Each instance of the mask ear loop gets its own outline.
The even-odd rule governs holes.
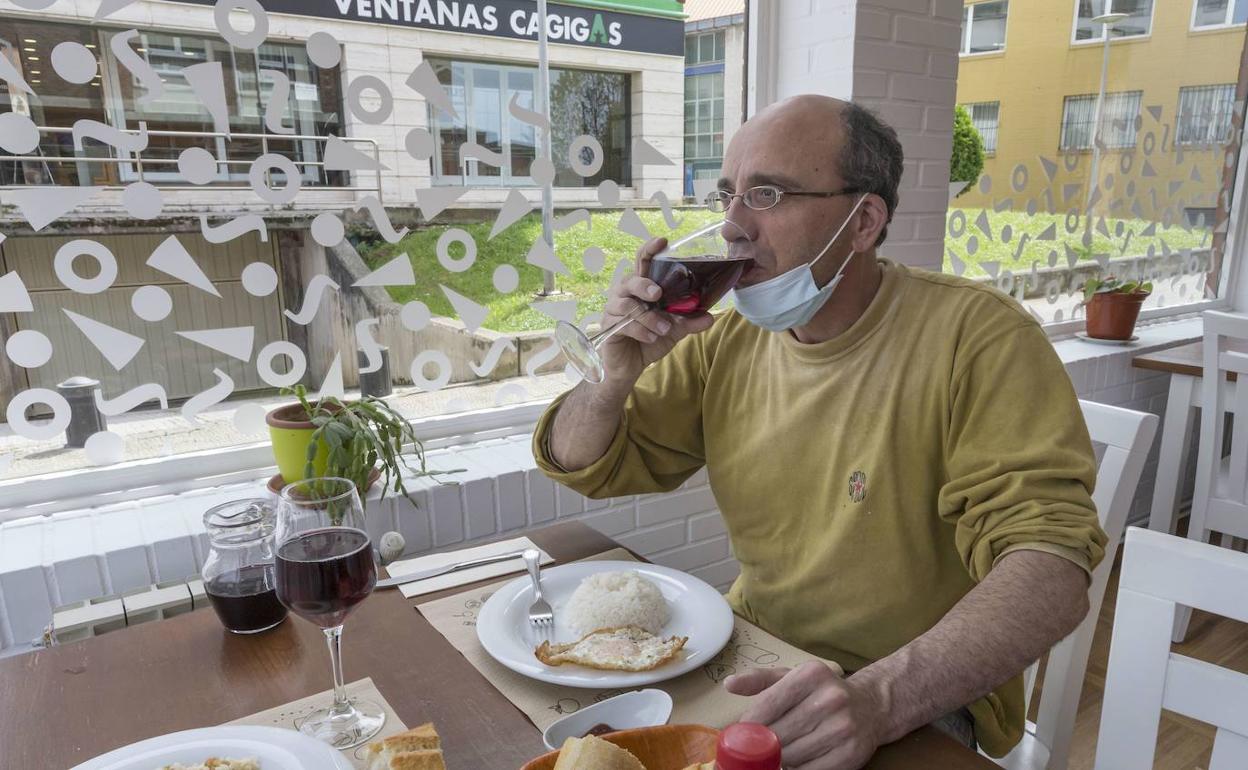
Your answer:
[[[866,197],[866,193],[863,193],[856,202],[840,227],[816,257],[816,258],[809,263],[813,275],[813,267],[824,255],[848,225]],[[851,250],[829,283],[835,283],[842,274],[848,263],[855,255],[857,251]]]

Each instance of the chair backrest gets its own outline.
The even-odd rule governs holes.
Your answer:
[[[1248,599],[1244,598],[1248,579],[1248,554],[1134,527],[1128,530],[1121,572],[1095,764],[1096,770],[1136,770],[1153,767],[1161,710],[1167,709],[1217,727],[1209,770],[1240,770],[1248,766],[1248,675],[1171,652],[1171,629],[1177,605],[1186,605],[1248,623]]]
[[[1049,751],[1048,768],[1055,770],[1066,768],[1077,709],[1097,620],[1112,567],[1141,474],[1153,441],[1159,420],[1156,415],[1093,402],[1080,401],[1081,408],[1092,441],[1104,447],[1093,496],[1101,525],[1107,535],[1105,557],[1093,573],[1088,592],[1090,611],[1076,630],[1052,648],[1048,655],[1034,735]],[[1025,679],[1029,700],[1035,669],[1034,665]]]
[[[1248,315],[1209,311],[1203,314],[1204,327],[1202,391],[1201,398],[1202,409],[1197,488],[1205,507],[1201,521],[1204,529],[1248,537],[1248,430],[1231,430],[1231,458],[1225,483],[1218,483],[1228,413],[1248,416],[1248,387],[1228,388],[1226,375],[1232,372],[1248,383]]]

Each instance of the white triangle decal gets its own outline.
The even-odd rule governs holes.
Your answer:
[[[63,311],[88,340],[118,372],[129,363],[142,348],[146,342],[141,338],[68,310]]]

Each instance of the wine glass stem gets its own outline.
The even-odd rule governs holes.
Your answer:
[[[655,309],[655,306],[647,304],[641,304],[620,320],[595,335],[589,340],[592,346],[596,349],[604,342],[631,323],[647,312]]]
[[[324,629],[331,659],[334,683],[334,701],[331,712],[341,713],[351,709],[347,696],[343,679],[343,672],[341,660],[341,638],[343,626],[339,625],[332,628]]]

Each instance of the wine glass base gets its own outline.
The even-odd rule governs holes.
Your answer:
[[[555,337],[558,344],[571,366],[587,381],[593,384],[600,384],[605,378],[605,368],[600,356],[587,336],[576,325],[563,321],[556,323]]]
[[[298,726],[300,732],[325,743],[340,751],[359,746],[373,737],[380,731],[386,720],[386,714],[380,706],[369,700],[349,698],[349,708],[342,711],[336,711],[331,707],[317,710],[308,715]]]

